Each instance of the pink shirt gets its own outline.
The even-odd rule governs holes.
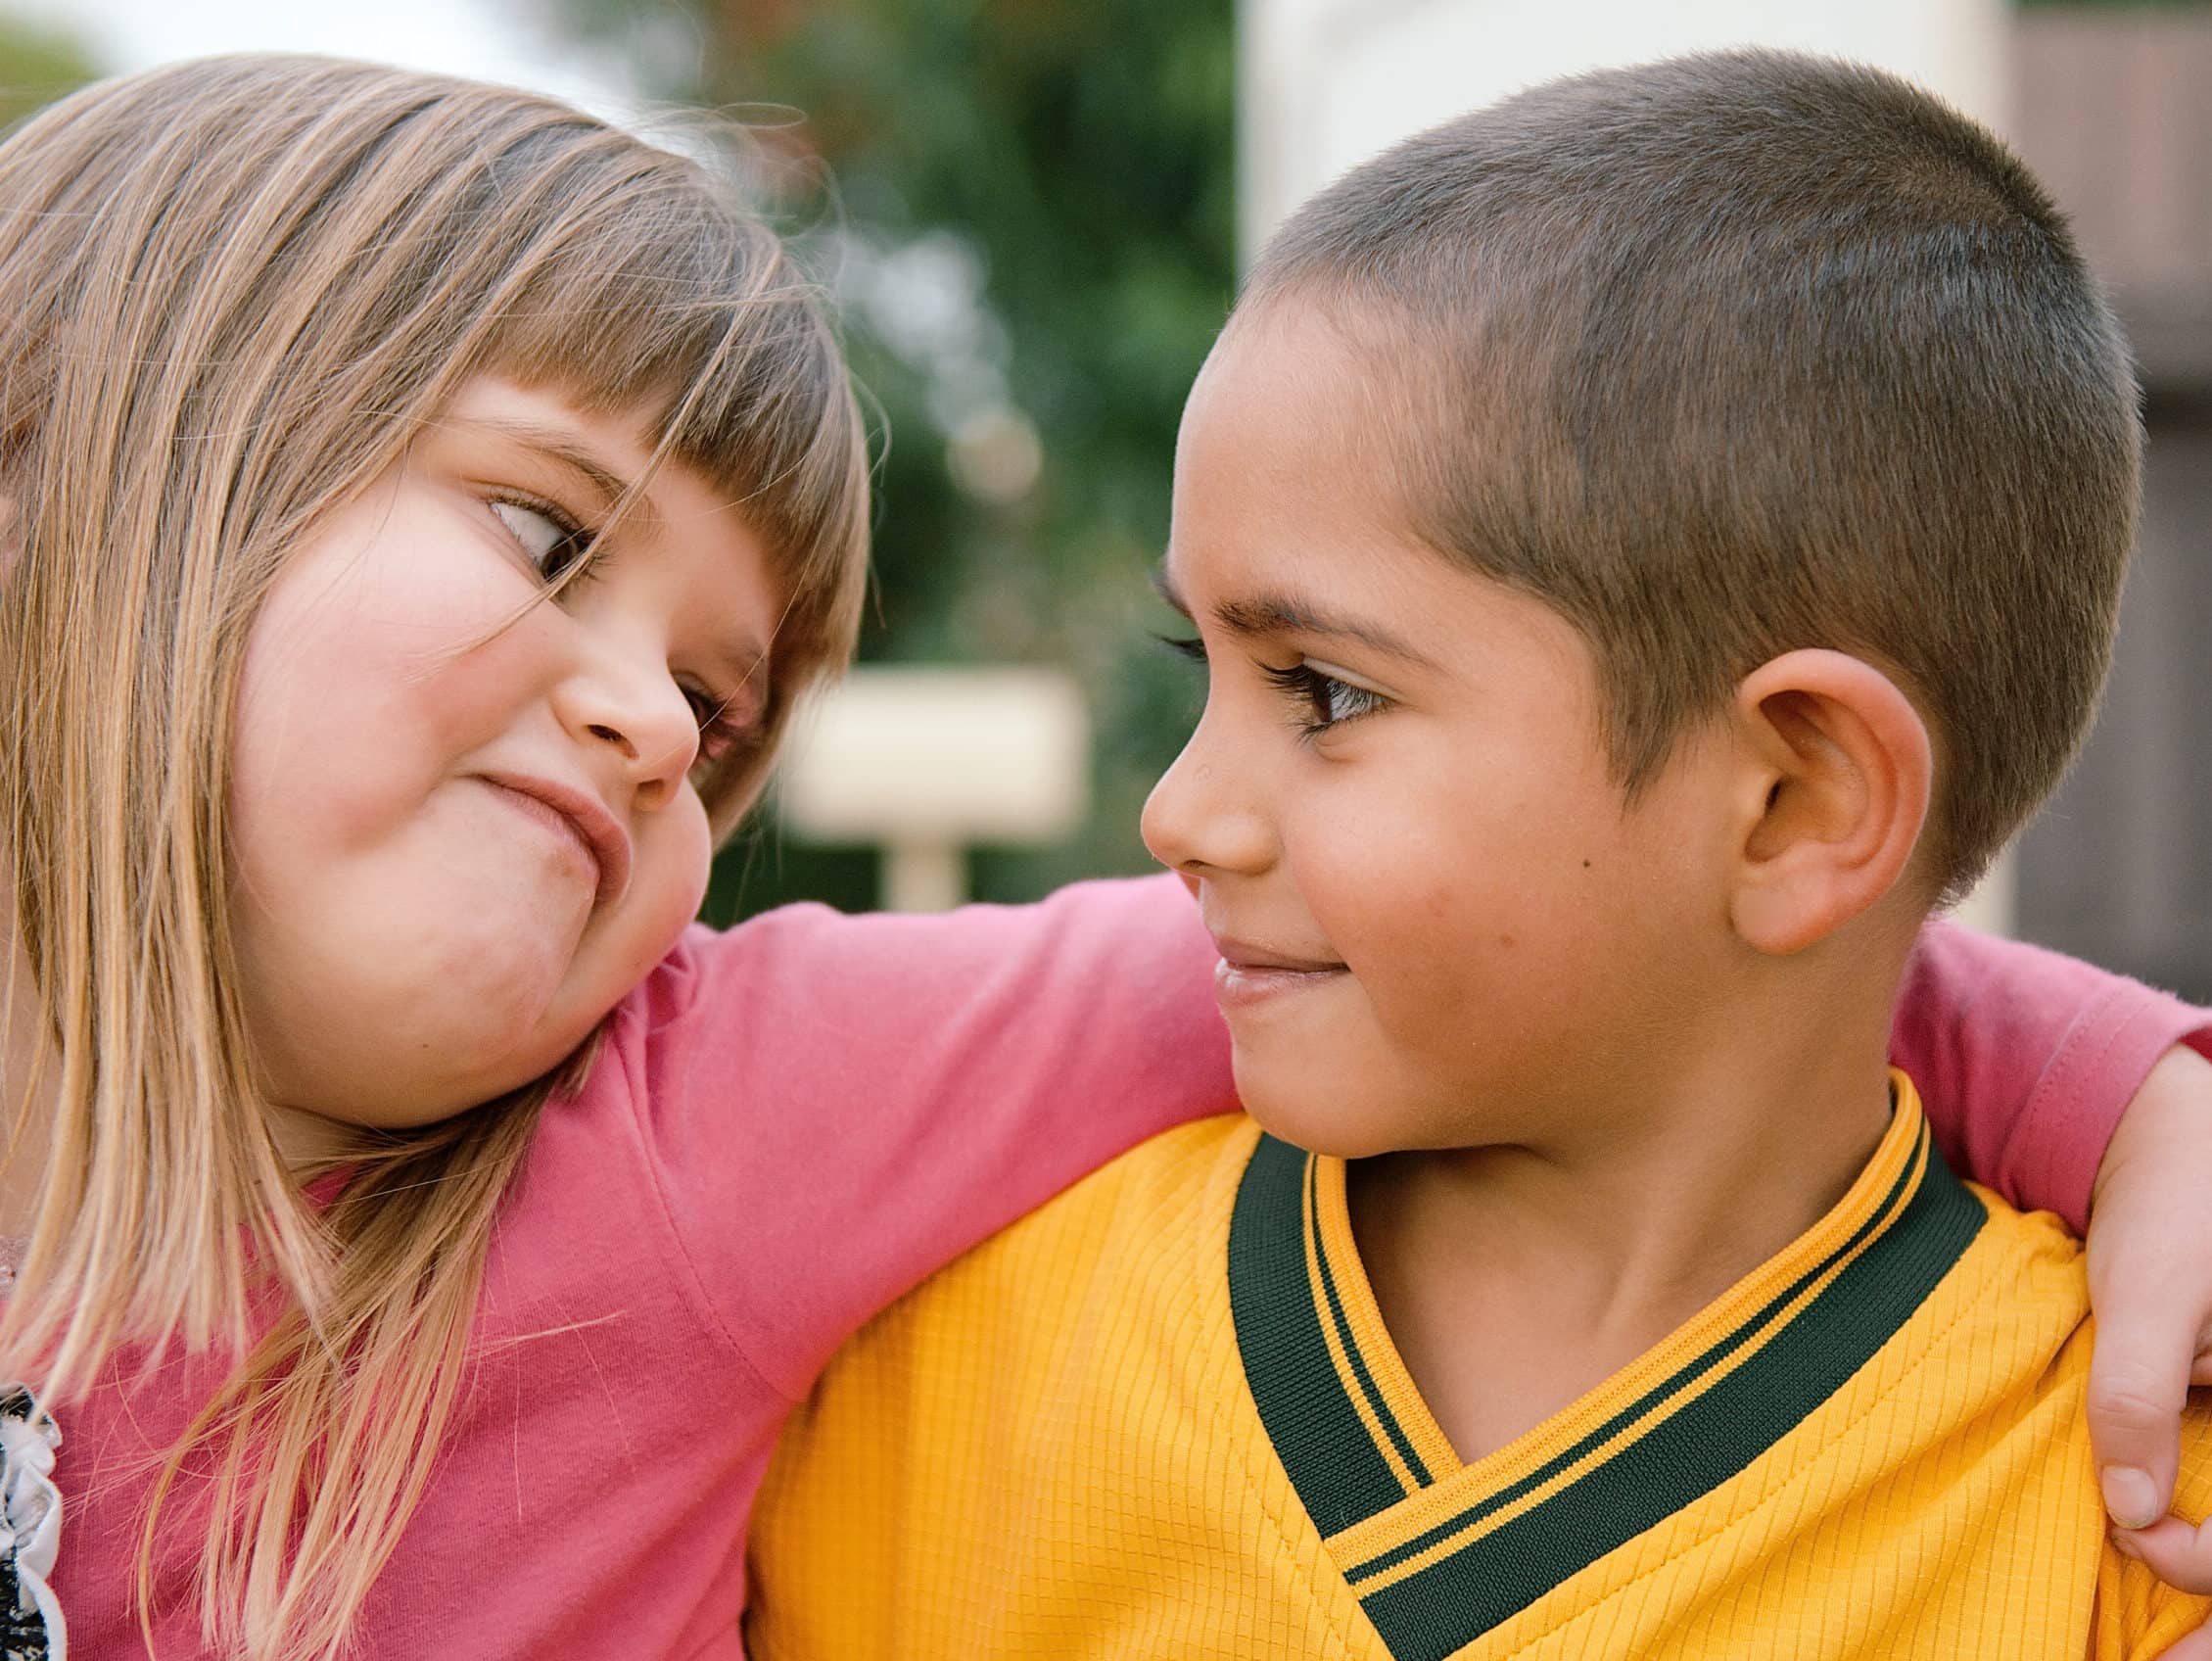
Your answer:
[[[775,1433],[838,1342],[931,1270],[1126,1147],[1172,1123],[1232,1106],[1226,1041],[1209,994],[1213,950],[1176,880],[1080,884],[1038,906],[925,917],[842,917],[819,907],[792,907],[721,935],[695,928],[616,1013],[602,1058],[578,1099],[551,1107],[500,1220],[480,1313],[481,1358],[427,1493],[364,1612],[361,1656],[738,1658],[746,1520]],[[1936,926],[1913,970],[1898,1029],[1898,1060],[1918,1077],[1953,1150],[2018,1203],[2059,1208],[2078,1224],[2109,1128],[2159,1053],[2200,1030],[2201,1012],[2065,959]],[[206,1365],[179,1363],[133,1388],[113,1387],[64,1412],[59,1480],[68,1504],[57,1586],[79,1659],[140,1654],[127,1595],[149,1467],[212,1387]],[[192,1542],[166,1541],[156,1634],[165,1659],[207,1656],[184,1593]]]

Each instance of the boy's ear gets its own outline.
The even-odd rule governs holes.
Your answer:
[[[1934,767],[1927,727],[1898,685],[1873,665],[1836,650],[1790,651],[1761,666],[1738,687],[1732,715],[1744,740],[1744,829],[1730,897],[1730,923],[1739,936],[1760,951],[1785,955],[1808,947],[1872,907],[1906,876],[1928,810]]]

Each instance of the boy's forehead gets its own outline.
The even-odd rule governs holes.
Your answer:
[[[1327,392],[1341,399],[1365,396],[1378,376],[1353,362],[1355,339],[1332,308],[1294,295],[1240,306],[1220,335],[1195,382],[1191,403],[1196,408],[1223,399],[1270,392],[1301,397]]]
[[[1455,582],[1473,574],[1421,532],[1428,521],[1433,416],[1363,322],[1348,327],[1335,306],[1274,296],[1236,314],[1193,390],[1177,448],[1167,570],[1179,582],[1177,550],[1204,549],[1216,570],[1228,552],[1280,568],[1356,560],[1361,548],[1400,547],[1437,565]]]
[[[1303,494],[1310,490],[1348,491],[1381,504],[1395,494],[1398,467],[1417,417],[1406,374],[1367,338],[1368,329],[1349,327],[1334,307],[1285,297],[1239,310],[1210,353],[1187,402],[1178,449],[1178,491],[1186,483],[1187,461],[1210,472],[1213,461],[1229,462],[1229,470]]]

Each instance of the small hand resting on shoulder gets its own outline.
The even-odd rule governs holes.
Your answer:
[[[2088,1410],[2116,1545],[2182,1590],[2212,1593],[2212,1523],[2200,1528],[2168,1514],[2176,1482],[2181,1415],[2190,1385],[2212,1385],[2212,1064],[2188,1048],[2175,1048],[2159,1061],[2123,1117],[2097,1172],[2087,1263],[2097,1328]],[[2191,1635],[2166,1652],[2169,1661],[2212,1661],[2212,1627]]]

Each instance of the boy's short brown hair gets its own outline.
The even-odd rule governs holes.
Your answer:
[[[1879,71],[1801,55],[1741,50],[1557,80],[1416,137],[1353,171],[1297,212],[1259,258],[1243,305],[1320,300],[1406,384],[1421,417],[1399,439],[1401,495],[1413,528],[1439,549],[1550,602],[1585,632],[1599,660],[1614,766],[1631,792],[1663,765],[1677,737],[1763,661],[1797,646],[1831,646],[1870,656],[1898,673],[1932,725],[1940,771],[1925,845],[1929,877],[1959,892],[2055,783],[2088,726],[2106,666],[2137,508],[2140,442],[2136,382],[2117,325],[2047,194],[1999,140],[1924,92]]]

